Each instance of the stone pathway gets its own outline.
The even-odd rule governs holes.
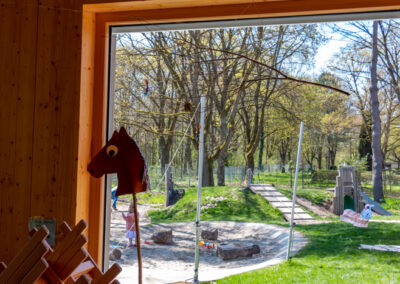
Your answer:
[[[287,221],[290,221],[291,213],[292,201],[285,196],[277,190],[271,185],[267,184],[252,184],[249,188],[253,191],[260,194],[262,196],[274,207],[281,211]],[[315,219],[311,216],[296,204],[294,214],[294,221],[312,221]]]
[[[370,245],[360,244],[359,250],[360,249],[367,249],[371,250],[386,251],[395,252],[400,253],[400,246],[390,245]]]

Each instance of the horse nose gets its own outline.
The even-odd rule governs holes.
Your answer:
[[[92,168],[89,168],[89,172],[92,174],[96,173],[94,172],[96,171]]]

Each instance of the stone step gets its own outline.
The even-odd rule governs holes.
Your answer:
[[[289,205],[279,205],[274,207],[277,208],[282,208],[282,209],[286,208],[290,208],[291,210],[292,206],[291,204]],[[302,208],[300,206],[296,205],[295,208]]]
[[[309,214],[307,213],[303,210],[300,208],[295,208],[294,212],[296,213],[294,214]],[[285,214],[286,213],[291,213],[291,210],[293,209],[289,208],[278,208],[281,212]]]
[[[314,220],[314,218],[307,214],[305,215],[306,214],[297,215],[299,214],[294,214],[294,221],[299,220]],[[290,219],[291,215],[289,214],[284,214],[285,219],[289,221],[290,221]]]
[[[252,185],[251,188],[254,192],[258,193],[264,198],[275,208],[276,208],[282,212],[286,220],[290,221],[292,206],[292,201],[277,190],[273,187],[269,185],[268,186],[258,185]],[[294,212],[294,221],[314,220],[314,218],[304,211],[301,207],[296,204]]]

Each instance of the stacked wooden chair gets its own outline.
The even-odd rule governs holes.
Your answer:
[[[102,272],[84,247],[87,242],[87,239],[83,232],[87,227],[87,223],[82,219],[72,230],[65,221],[61,224],[61,231],[64,236],[54,250],[48,244],[46,240],[49,233],[44,225],[39,230],[33,229],[30,233],[31,238],[28,242],[7,266],[4,262],[0,262],[0,283],[9,284],[65,284],[84,284],[88,283],[95,284],[119,284],[118,280],[114,280],[121,271],[119,264],[114,264],[103,274]]]

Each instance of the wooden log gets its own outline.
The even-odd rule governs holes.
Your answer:
[[[253,255],[254,254],[260,253],[260,249],[259,246],[252,243],[246,244],[232,244],[220,243],[222,244],[218,245],[217,251],[217,255],[224,260],[228,260],[233,259],[240,257],[249,257]]]

